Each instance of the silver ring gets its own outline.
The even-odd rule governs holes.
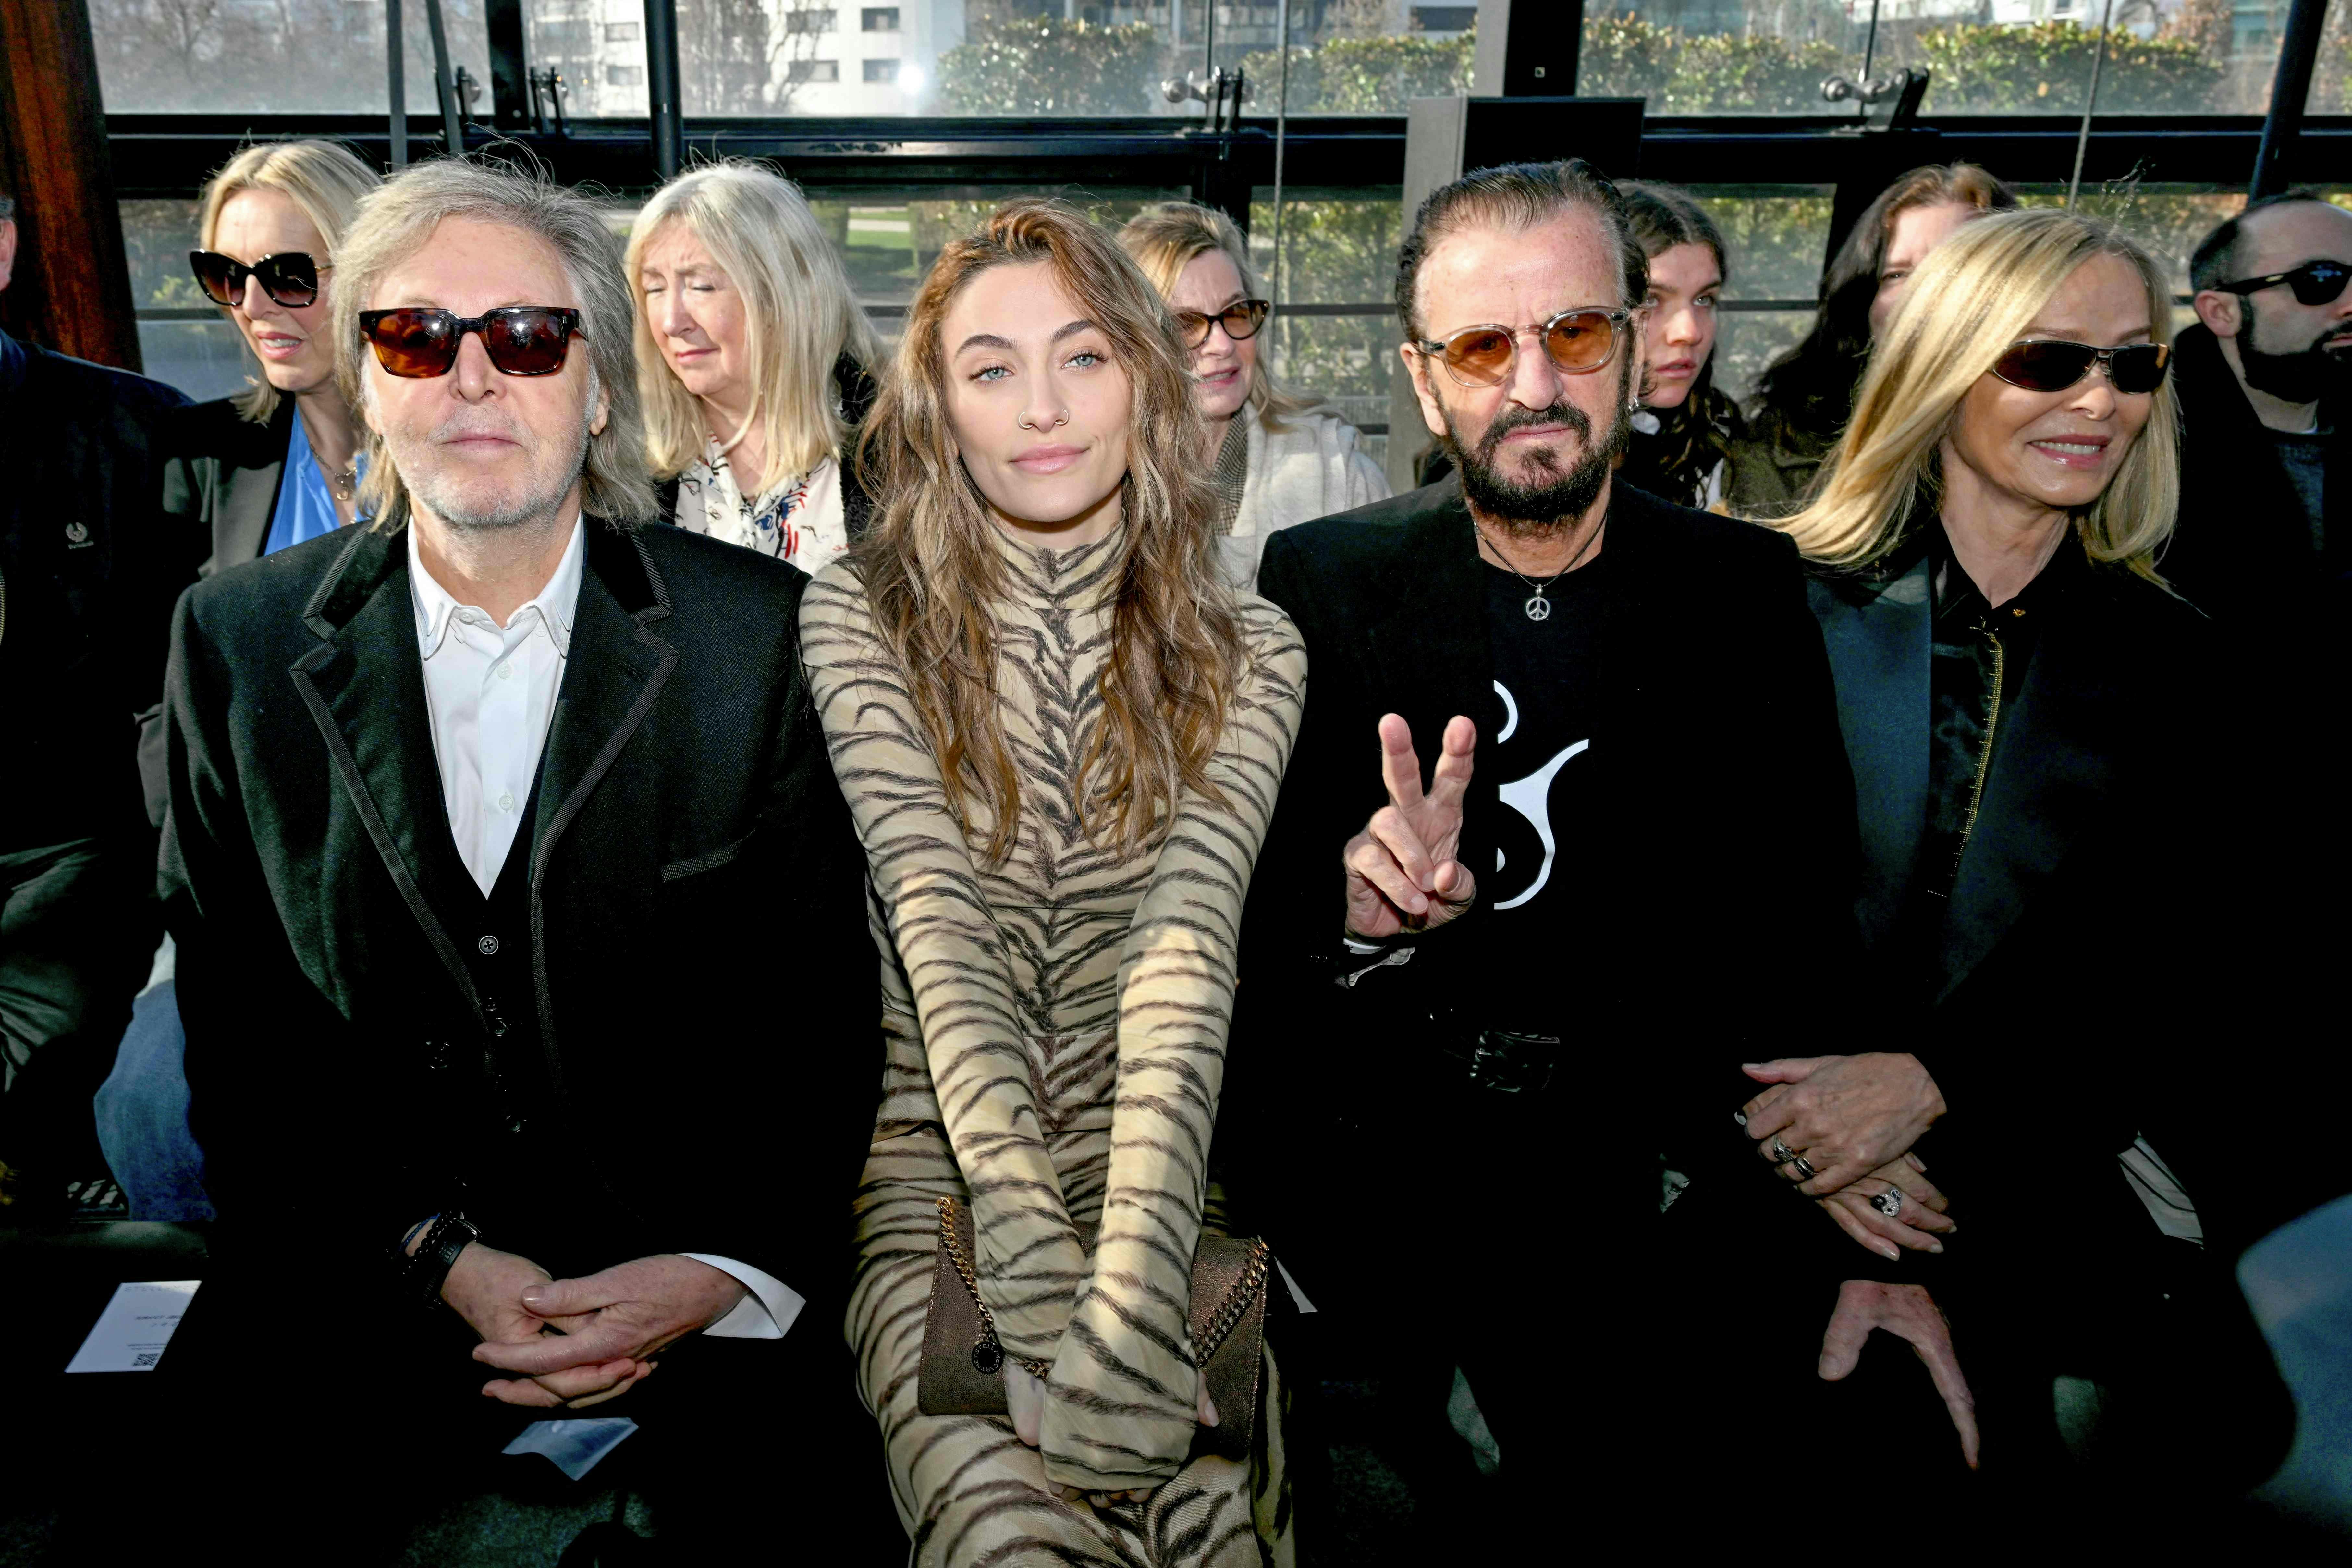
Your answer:
[[[1798,1154],[1788,1146],[1784,1139],[1776,1138],[1770,1151],[1774,1163],[1789,1163],[1799,1158]]]
[[[1800,1152],[1791,1163],[1798,1173],[1800,1181],[1810,1181],[1815,1178],[1817,1172],[1811,1163],[1803,1154]]]
[[[1906,1194],[1898,1186],[1889,1184],[1887,1191],[1871,1196],[1869,1200],[1873,1206],[1885,1217],[1894,1218],[1898,1215]]]

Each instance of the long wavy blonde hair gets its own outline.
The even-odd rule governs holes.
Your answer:
[[[646,311],[640,272],[645,250],[671,224],[686,225],[742,297],[752,398],[741,429],[719,435],[722,447],[732,447],[756,422],[764,435],[764,468],[770,479],[805,472],[838,451],[848,433],[837,407],[833,369],[845,351],[870,370],[880,357],[876,335],[851,289],[845,263],[797,186],[758,163],[730,159],[682,173],[656,192],[635,218],[624,264],[635,310],[635,336],[638,384],[646,415],[649,466],[660,479],[674,476],[703,457],[709,435],[706,412],[667,365]]]
[[[382,184],[379,174],[341,144],[319,139],[254,144],[242,149],[212,176],[202,192],[198,239],[200,248],[215,249],[221,215],[231,198],[247,190],[266,190],[284,195],[306,217],[323,240],[327,254],[313,259],[331,267],[362,202]],[[276,412],[281,395],[265,375],[250,375],[247,389],[232,399],[241,416],[257,423],[268,423]],[[248,357],[252,355],[251,342],[239,333],[239,341]],[[332,273],[322,279],[331,300]]]
[[[1809,504],[1771,525],[1790,534],[1808,559],[1832,568],[1863,573],[1878,563],[1927,519],[1914,512],[1935,506],[1941,490],[1940,446],[1953,428],[1964,398],[2080,267],[2103,255],[2129,262],[2144,284],[2154,342],[2169,342],[2170,291],[2154,263],[2138,246],[2099,222],[2059,209],[2034,209],[1991,215],[1969,224],[1934,250],[1920,267],[1861,384],[1853,418],[1827,460]],[[2179,413],[2169,378],[2155,392],[2147,423],[2101,496],[2074,517],[2075,530],[2092,560],[2117,563],[2161,586],[2155,558],[2173,532],[2179,504]]]
[[[861,466],[881,503],[877,521],[853,553],[880,634],[895,657],[939,762],[950,805],[969,828],[973,801],[985,802],[993,818],[986,853],[998,864],[1010,855],[1019,828],[1021,786],[998,713],[996,604],[1007,579],[990,509],[964,468],[950,417],[942,322],[974,277],[994,267],[1043,263],[1104,336],[1129,384],[1131,404],[1109,651],[1099,679],[1100,714],[1077,765],[1081,826],[1092,839],[1130,850],[1157,834],[1184,791],[1219,798],[1208,773],[1245,656],[1237,606],[1214,556],[1214,497],[1197,458],[1197,420],[1187,354],[1155,290],[1118,247],[1076,209],[1058,202],[1024,198],[1001,205],[974,235],[946,246],[914,299],[895,361],[861,440]]]
[[[1267,298],[1249,259],[1247,240],[1232,219],[1221,212],[1190,202],[1167,202],[1150,207],[1130,219],[1117,232],[1118,243],[1137,263],[1164,301],[1186,266],[1198,256],[1219,250],[1233,262],[1247,297]],[[1316,406],[1311,400],[1283,390],[1273,371],[1265,333],[1262,328],[1248,403],[1266,428],[1273,429],[1288,416]]]

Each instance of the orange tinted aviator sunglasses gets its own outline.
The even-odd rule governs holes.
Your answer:
[[[1493,323],[1462,328],[1442,341],[1423,341],[1414,345],[1425,354],[1437,357],[1455,382],[1468,387],[1492,387],[1507,381],[1515,367],[1520,330],[1536,332],[1554,365],[1564,374],[1587,374],[1602,369],[1615,358],[1622,331],[1634,313],[1630,310],[1596,307],[1571,307],[1532,328],[1521,329]]]
[[[405,378],[431,378],[446,374],[454,367],[464,336],[478,332],[491,364],[505,375],[537,376],[559,373],[565,362],[570,340],[580,331],[581,314],[577,309],[510,305],[468,319],[438,308],[404,308],[362,311],[359,317],[360,335],[373,347],[379,363],[391,375]]]

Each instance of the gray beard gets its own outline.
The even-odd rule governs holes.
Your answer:
[[[562,478],[552,481],[548,490],[520,498],[502,507],[468,510],[460,500],[436,495],[436,480],[409,483],[412,494],[444,525],[457,531],[493,531],[549,520],[584,471],[591,437],[583,424],[580,428],[577,447]]]

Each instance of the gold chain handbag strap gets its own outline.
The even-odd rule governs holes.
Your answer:
[[[1269,1245],[1261,1237],[1254,1241],[1241,1273],[1211,1316],[1203,1340],[1195,1346],[1198,1365],[1205,1366],[1238,1325],[1265,1284],[1271,1260]]]
[[[973,1348],[972,1356],[975,1367],[984,1373],[994,1373],[1007,1358],[991,1310],[979,1290],[974,1263],[962,1246],[957,1223],[958,1202],[949,1195],[938,1198],[941,1243],[976,1309],[982,1324],[982,1336]],[[1050,1363],[1028,1358],[1010,1357],[1014,1363],[1042,1381],[1050,1377]]]

